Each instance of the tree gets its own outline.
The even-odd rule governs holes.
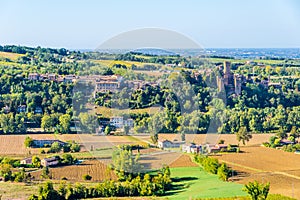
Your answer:
[[[45,130],[43,131],[48,131],[48,132],[52,130],[54,124],[53,123],[53,118],[52,120],[51,116],[47,115],[44,115],[41,120],[41,128]]]
[[[35,156],[33,156],[32,159],[32,165],[35,167],[39,168],[41,165],[41,161],[39,157]]]
[[[50,182],[46,182],[44,186],[42,186],[39,188],[39,192],[38,199],[47,200],[52,200],[56,199],[59,200],[64,198],[60,196],[58,192],[54,189],[53,185],[54,184]]]
[[[62,155],[63,163],[66,164],[71,165],[75,163],[76,161],[76,159],[70,154],[64,154]]]
[[[87,174],[86,174],[84,175],[83,176],[83,180],[91,180],[92,178],[93,177]]]
[[[294,139],[294,143],[296,140],[297,138],[298,140],[299,136],[299,131],[296,126],[293,126],[290,132],[290,137],[293,137]]]
[[[222,163],[221,166],[219,166],[217,173],[217,174],[219,178],[220,179],[224,181],[227,181],[229,176],[229,169],[225,163]]]
[[[61,128],[61,132],[64,133],[68,133],[70,131],[70,127],[71,117],[69,114],[63,114],[65,115],[61,115],[59,118],[59,123]]]
[[[131,176],[133,174],[138,174],[140,171],[141,167],[138,161],[139,159],[139,155],[138,153],[135,157],[133,154],[132,150],[131,149],[127,149],[119,148],[113,152],[112,161],[113,159],[113,165],[112,165],[118,176],[120,180],[122,180],[126,178],[127,176]]]
[[[266,200],[269,192],[270,187],[270,183],[262,184],[261,184],[256,181],[252,182],[250,182],[244,186],[243,190],[247,192],[251,197],[252,200]]]
[[[247,140],[247,143],[252,137],[252,135],[251,134],[247,132],[247,130],[245,126],[242,127],[241,126],[239,130],[236,134],[237,139],[240,143],[241,140],[244,146]]]
[[[81,145],[73,141],[71,144],[70,148],[71,152],[79,152],[81,148],[80,146]]]
[[[127,136],[129,133],[130,127],[128,126],[124,126],[124,132]]]
[[[13,133],[15,132],[16,126],[14,122],[15,122],[14,118],[13,113],[8,113],[10,114],[1,114],[0,117],[0,125],[4,133]]]
[[[90,133],[94,133],[96,128],[97,123],[96,118],[96,116],[95,115],[91,115],[87,113],[80,113],[79,116],[78,116],[82,126],[81,127],[83,131]]]
[[[31,147],[32,147],[34,143],[33,139],[31,137],[27,136],[25,139],[24,143],[25,147],[28,147],[26,148]]]
[[[281,126],[276,135],[276,136],[281,139],[285,139],[289,136],[288,135]]]
[[[151,137],[152,142],[155,144],[157,143],[158,139],[158,134],[161,129],[162,129],[163,125],[164,117],[162,112],[158,112],[156,113],[152,116],[150,121],[148,127]]]
[[[62,148],[63,147],[59,144],[61,143],[55,142],[53,143],[52,144],[50,150],[51,152],[56,153],[60,152]]]
[[[43,167],[42,172],[40,176],[42,177],[40,178],[49,179],[50,178],[51,180],[51,175],[50,171],[48,167]]]
[[[108,135],[110,134],[112,130],[110,125],[107,125],[105,128],[104,132],[107,136]]]

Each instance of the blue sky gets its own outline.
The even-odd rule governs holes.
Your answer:
[[[5,1],[0,1],[0,26],[0,45],[9,44],[52,47],[64,47],[74,49],[94,49],[110,38],[123,32],[141,28],[152,27],[172,30],[188,36],[205,48],[214,47],[228,48],[267,47],[300,47],[300,1],[294,0],[187,0],[183,1],[171,0],[103,0],[67,0],[19,1],[15,0]]]

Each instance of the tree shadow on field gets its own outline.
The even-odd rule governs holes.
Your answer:
[[[196,177],[174,177],[176,178],[172,178],[172,190],[167,192],[166,192],[165,196],[173,195],[186,191],[194,183],[190,181],[194,181],[199,179]]]
[[[172,182],[176,182],[187,181],[198,180],[198,178],[196,177],[174,177],[176,178],[172,178]]]
[[[232,182],[240,181],[245,178],[249,177],[250,175],[250,173],[242,171],[235,171],[235,173],[233,174],[234,175],[229,177],[229,181],[234,181]]]
[[[141,156],[140,160],[160,160],[155,157],[145,156]]]
[[[149,170],[150,171],[152,166],[151,163],[141,163],[142,167],[143,165],[143,170]]]

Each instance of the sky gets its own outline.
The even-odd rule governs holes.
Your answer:
[[[126,32],[146,28],[156,28],[169,30],[183,35],[205,48],[300,48],[300,1],[296,0],[183,0],[88,0],[30,0],[24,1],[20,0],[0,1],[0,45],[12,44],[17,45],[35,46],[75,49],[94,49],[114,37]]]

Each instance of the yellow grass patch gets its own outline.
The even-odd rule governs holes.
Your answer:
[[[7,52],[0,52],[0,58],[7,58],[11,60],[16,60],[20,57],[25,55],[24,54],[20,54]]]

